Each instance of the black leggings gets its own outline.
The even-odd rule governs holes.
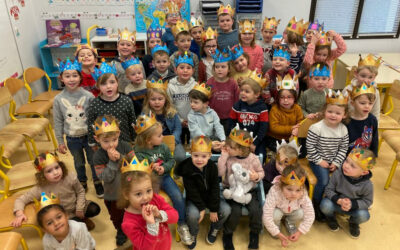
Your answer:
[[[101,209],[99,205],[96,203],[92,201],[90,201],[86,209],[85,214],[84,213],[85,218],[91,218],[96,216],[100,213]],[[74,217],[70,219],[80,222],[83,222],[84,220],[78,217]]]

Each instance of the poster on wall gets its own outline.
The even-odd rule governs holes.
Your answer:
[[[74,20],[46,20],[46,27],[48,42],[48,47],[57,47],[69,43],[78,44],[81,42],[80,19],[76,19]]]
[[[136,26],[137,32],[146,32],[147,29],[153,21],[155,19],[157,19],[159,23],[164,28],[166,24],[165,19],[165,11],[168,7],[168,3],[172,1],[170,0],[135,0]],[[177,5],[180,11],[182,18],[186,19],[186,20],[190,21],[190,0],[171,0]]]

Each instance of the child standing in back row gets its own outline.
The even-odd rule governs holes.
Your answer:
[[[96,85],[95,73],[99,71],[96,67],[97,59],[97,54],[96,50],[92,48],[88,45],[82,45],[77,47],[77,49],[75,53],[75,58],[80,64],[81,62],[81,74],[82,76],[81,87],[90,92],[96,97],[99,95],[99,90]]]
[[[273,52],[273,47],[272,49],[273,42],[273,38],[276,34],[277,32],[277,28],[280,22],[280,19],[276,21],[275,17],[269,18],[265,17],[261,31],[263,39],[264,40],[259,40],[255,42],[263,49],[264,63],[262,70],[263,75],[270,69],[272,68],[272,59],[271,55]]]
[[[191,45],[189,50],[198,56],[199,59],[200,57],[200,49],[202,46],[202,33],[204,32],[203,21],[201,17],[195,18],[193,15],[190,20],[190,25],[189,23],[190,30],[190,34],[192,37]]]
[[[172,31],[173,26],[175,26],[177,22],[181,20],[181,16],[180,11],[178,7],[175,2],[171,1],[169,1],[164,4],[165,8],[166,18],[166,25],[164,34],[162,36],[162,41],[167,47],[169,51],[169,55],[171,55],[178,50],[177,46],[175,44],[175,40],[174,35]]]
[[[225,6],[221,4],[219,9],[217,13],[217,19],[220,30],[218,38],[218,45],[219,49],[223,51],[228,49],[234,46],[239,44],[238,35],[238,30],[233,28],[234,24],[234,20],[235,10],[231,8],[229,4]]]
[[[262,49],[259,45],[255,44],[255,34],[256,36],[255,20],[243,20],[245,21],[240,21],[239,26],[239,41],[244,51],[249,57],[249,63],[248,68],[252,71],[256,70],[258,73],[262,73],[263,63],[264,65],[263,57],[263,53]]]
[[[213,28],[209,27],[206,32],[203,32],[202,37],[202,44],[200,52],[201,58],[199,65],[198,72],[199,76],[198,78],[198,82],[202,83],[208,81],[213,75],[213,68],[214,62],[213,55],[217,49],[217,31],[212,29]]]
[[[147,41],[148,51],[149,53],[144,56],[142,60],[144,69],[145,71],[145,75],[148,79],[150,75],[151,75],[155,68],[155,66],[153,62],[153,53],[151,52],[154,47],[158,45],[161,46],[162,44],[162,39],[161,41],[162,33],[162,29],[158,23],[155,19],[147,30],[146,35],[147,33]]]

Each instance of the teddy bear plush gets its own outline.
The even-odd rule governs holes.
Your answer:
[[[250,180],[250,171],[244,168],[238,163],[234,163],[232,166],[232,174],[228,178],[229,185],[229,189],[225,189],[223,192],[223,196],[227,199],[232,199],[237,202],[243,204],[247,204],[251,201],[252,197],[250,193],[247,193],[254,187],[255,183]]]

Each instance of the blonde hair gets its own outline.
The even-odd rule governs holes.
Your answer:
[[[256,33],[251,33],[253,34],[253,38],[250,45],[253,49],[255,47]],[[240,44],[242,44],[241,35],[245,33],[239,33],[238,38]]]
[[[285,155],[288,159],[291,159],[298,158],[298,153],[296,149],[291,146],[287,145],[284,145],[280,147],[278,151],[277,149],[277,153],[281,153]],[[280,161],[280,159],[276,159],[279,161]]]
[[[378,68],[374,66],[370,65],[364,65],[360,66],[356,68],[356,72],[359,73],[361,70],[366,69],[376,76],[378,75]]]
[[[138,69],[142,71],[143,74],[143,69],[141,65],[139,64],[135,64],[130,66],[125,70],[125,74],[127,75],[131,73],[132,73],[133,70]]]
[[[228,138],[227,136],[225,144],[234,149],[239,149],[240,152],[242,157],[247,157],[250,153],[250,147],[244,146],[239,144],[234,141],[229,137]],[[245,140],[251,138],[251,136],[249,132],[245,130],[239,129],[238,131],[237,129],[237,134],[243,134],[243,140]]]
[[[145,148],[148,144],[148,142],[158,128],[162,128],[162,124],[159,122],[157,122],[141,133],[136,136],[135,143],[138,147]],[[142,119],[144,119],[143,117],[139,117],[137,120],[137,123],[141,122]]]
[[[239,72],[236,71],[234,64],[234,61],[232,60],[228,63],[230,63],[230,76],[232,77]],[[243,55],[247,61],[247,68],[250,63],[250,59],[249,55],[245,52],[241,55]]]
[[[254,92],[255,93],[257,94],[258,93],[260,94],[262,90],[260,85],[254,80],[250,78],[247,77],[243,79],[240,84],[239,87],[241,87],[245,85],[251,86],[250,87]]]
[[[148,88],[147,91],[143,104],[143,107],[142,112],[146,114],[150,113],[151,110],[154,114],[156,112],[155,111],[151,109],[149,102],[151,97],[154,93],[157,93],[161,95],[165,98],[165,103],[163,109],[163,115],[167,117],[168,118],[172,118],[175,116],[177,112],[173,105],[171,100],[169,96],[166,91],[166,90],[158,88]]]
[[[341,121],[346,124],[350,121],[350,119],[348,115],[347,116],[348,112],[348,104],[335,104],[325,103],[322,109],[323,118],[325,118],[325,112],[329,104],[330,105],[334,105],[344,108],[345,114],[346,115],[344,119]]]

